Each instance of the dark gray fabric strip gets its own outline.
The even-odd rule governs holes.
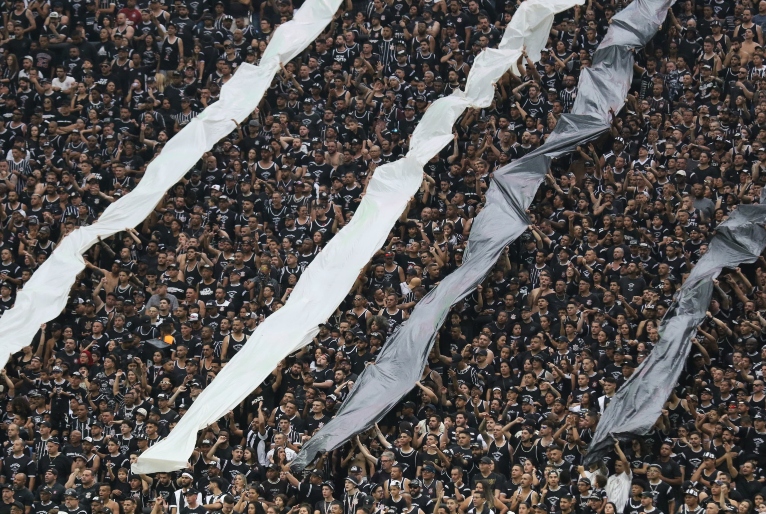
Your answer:
[[[661,339],[649,355],[628,380],[618,391],[601,417],[585,460],[585,465],[596,462],[612,449],[615,438],[626,442],[637,435],[644,435],[650,430],[660,416],[665,401],[672,391],[685,365],[697,327],[704,319],[713,293],[713,279],[718,276],[724,267],[735,267],[743,263],[755,261],[766,246],[766,231],[762,226],[766,221],[766,205],[745,205],[738,208],[727,221],[718,228],[706,254],[701,258],[688,277],[662,322],[660,329]]]

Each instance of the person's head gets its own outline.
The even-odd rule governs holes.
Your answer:
[[[193,488],[188,488],[184,494],[184,496],[189,506],[194,507],[197,505],[198,501],[199,492]]]
[[[388,451],[386,451],[381,454],[380,460],[381,468],[385,471],[390,472],[392,467],[395,463],[395,453]]]
[[[473,505],[477,512],[481,512],[486,502],[486,498],[484,492],[479,490],[474,490],[472,494],[472,501]]]
[[[601,510],[604,505],[604,498],[594,490],[594,492],[589,496],[587,504],[593,510],[597,512]]]
[[[647,490],[641,491],[640,499],[641,505],[645,508],[651,508],[654,504],[654,492]]]
[[[64,492],[64,498],[65,504],[69,509],[76,508],[79,504],[79,498],[77,492],[73,489],[66,489]]]

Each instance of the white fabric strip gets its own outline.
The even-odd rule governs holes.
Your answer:
[[[276,30],[259,66],[241,65],[231,80],[223,86],[219,101],[210,106],[168,142],[157,158],[150,163],[143,178],[134,191],[110,205],[93,225],[81,228],[66,237],[20,292],[12,309],[5,313],[0,321],[0,358],[4,364],[12,354],[29,344],[42,324],[58,316],[66,304],[69,292],[77,276],[84,268],[83,254],[98,240],[142,223],[162,199],[166,191],[181,179],[207,151],[236,128],[234,120],[240,123],[251,114],[258,105],[280,67],[280,63],[289,61],[302,52],[329,25],[342,0],[309,0],[295,15],[293,20],[281,26]]]
[[[509,68],[514,68],[524,46],[533,62],[538,60],[552,27],[554,14],[583,3],[583,0],[529,0],[522,3],[505,32],[498,49],[487,49],[477,57],[468,77],[465,92],[459,91],[432,104],[417,127],[410,142],[410,150],[404,158],[377,169],[351,222],[334,237],[304,272],[285,306],[266,319],[257,329],[240,351],[198,398],[166,439],[153,446],[139,458],[132,468],[135,473],[148,473],[177,470],[188,466],[188,458],[195,446],[196,433],[222,417],[247,397],[286,356],[308,344],[317,333],[319,324],[325,321],[342,301],[363,267],[384,242],[390,230],[421,183],[423,166],[452,140],[452,127],[467,107],[489,107],[494,95],[494,85]]]

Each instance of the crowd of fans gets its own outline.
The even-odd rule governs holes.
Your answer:
[[[144,223],[99,243],[86,253],[87,269],[72,287],[69,304],[0,373],[0,397],[5,407],[1,425],[0,514],[442,514],[702,514],[766,512],[766,394],[766,259],[723,273],[679,383],[649,435],[618,442],[603,462],[582,467],[600,415],[660,339],[659,322],[718,227],[738,205],[759,202],[766,177],[766,66],[763,52],[766,1],[678,0],[651,44],[635,53],[635,75],[624,109],[613,115],[612,133],[555,161],[529,212],[530,228],[503,256],[475,293],[454,306],[430,354],[428,367],[410,395],[376,427],[321,458],[303,475],[289,467],[303,443],[331,419],[359,377],[428,291],[461,265],[473,218],[482,210],[492,173],[541,145],[577,98],[579,78],[624,2],[591,0],[557,16],[541,59],[520,58],[521,77],[508,72],[498,84],[490,108],[467,111],[454,128],[454,140],[425,166],[421,188],[342,304],[310,345],[287,358],[245,402],[200,434],[187,468],[176,473],[132,474],[129,464],[168,433],[263,320],[283,305],[312,259],[353,216],[378,165],[401,158],[419,120],[432,102],[463,87],[477,53],[497,45],[520,2],[489,0],[346,0],[325,32],[299,57],[284,64],[258,109],[171,189]],[[116,199],[131,192],[168,139],[219,98],[222,87],[243,63],[257,64],[276,27],[290,19],[301,3],[289,0],[12,0],[2,4],[0,96],[0,267],[0,310],[11,308],[19,291],[68,233],[95,220]]]

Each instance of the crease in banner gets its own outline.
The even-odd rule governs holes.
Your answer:
[[[306,443],[293,464],[296,471],[305,468],[320,454],[337,448],[378,421],[400,401],[421,378],[431,346],[452,305],[471,293],[493,267],[505,247],[528,229],[526,212],[547,172],[552,159],[569,152],[607,132],[610,127],[610,111],[619,112],[623,105],[632,79],[633,51],[647,43],[658,31],[672,0],[635,0],[614,17],[607,34],[593,56],[593,66],[582,70],[577,97],[571,114],[563,114],[550,138],[541,147],[495,172],[486,197],[485,206],[473,222],[463,265],[442,280],[439,285],[419,302],[408,320],[385,345],[375,364],[364,369],[334,418]]]
[[[286,304],[262,323],[238,353],[196,400],[168,437],[141,455],[132,468],[136,474],[176,470],[186,467],[195,444],[197,431],[218,420],[242,401],[265,380],[282,359],[309,343],[318,331],[318,325],[326,320],[343,300],[366,263],[383,244],[392,227],[422,182],[423,166],[453,139],[452,126],[468,107],[489,107],[494,97],[494,84],[511,68],[517,73],[516,64],[524,46],[530,59],[538,60],[552,27],[554,14],[583,3],[583,0],[528,0],[523,2],[506,30],[498,49],[486,49],[477,57],[469,74],[465,90],[437,100],[429,108],[413,133],[409,151],[403,159],[378,167],[369,183],[364,197],[350,223],[336,234],[305,270]]]
[[[143,222],[163,198],[166,191],[179,181],[207,151],[236,128],[257,107],[283,61],[287,62],[301,53],[329,25],[342,0],[308,0],[295,14],[294,19],[280,26],[275,32],[258,66],[244,63],[222,88],[219,101],[209,106],[169,141],[158,156],[149,164],[143,177],[135,190],[110,205],[92,225],[77,229],[65,238],[19,293],[13,308],[6,312],[0,320],[0,358],[4,364],[12,355],[31,342],[41,325],[58,316],[65,307],[70,290],[77,276],[86,267],[82,254],[98,241]]]
[[[728,220],[718,227],[707,251],[698,262],[677,294],[676,298],[663,319],[659,329],[661,337],[659,342],[630,378],[619,389],[602,415],[585,459],[585,465],[598,462],[612,450],[615,438],[627,443],[635,437],[647,434],[660,416],[666,399],[670,396],[685,366],[691,346],[691,340],[696,334],[698,325],[704,321],[713,293],[713,281],[725,267],[733,268],[741,264],[755,262],[766,246],[766,229],[762,228],[766,220],[766,205],[743,205],[736,209]]]

